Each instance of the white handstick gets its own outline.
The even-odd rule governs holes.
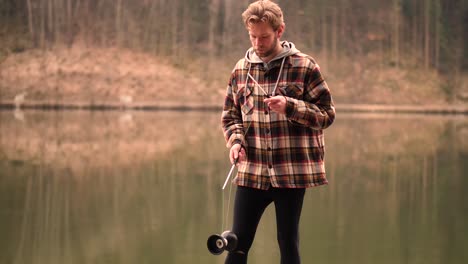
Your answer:
[[[231,175],[236,165],[236,163],[234,163],[231,168],[227,176],[223,186],[222,189],[224,190]]]

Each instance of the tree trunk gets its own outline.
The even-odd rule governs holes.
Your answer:
[[[322,28],[321,26],[322,34],[322,52],[323,56],[322,63],[321,63],[324,69],[326,69],[327,65],[328,57],[328,43],[327,36],[328,38],[327,32],[328,28],[327,27],[326,10],[325,6],[324,9],[321,13],[321,22]]]
[[[71,47],[73,44],[74,35],[75,35],[73,24],[73,20],[72,5],[71,0],[67,0],[66,3],[66,14],[67,12],[66,19],[66,31],[67,29],[66,36],[66,43],[68,47]]]
[[[222,37],[222,41],[223,51],[228,50],[231,46],[231,42],[232,32],[231,34],[232,26],[230,25],[231,21],[231,10],[233,10],[233,5],[232,1],[227,1],[223,0],[224,2],[224,15],[225,13],[224,19],[222,33],[223,31]]]
[[[215,54],[215,50],[216,46],[215,42],[217,35],[217,29],[220,3],[220,0],[210,0],[209,11],[209,23],[208,44],[208,48],[210,52],[208,53],[213,54]]]
[[[430,0],[425,0],[424,3],[425,4],[424,9],[424,65],[426,69],[428,69],[430,65]]]
[[[440,49],[441,33],[440,35],[441,27],[441,11],[440,0],[434,0],[435,2],[435,27],[434,44],[435,52],[434,59],[435,67],[436,69],[440,69]]]
[[[28,18],[28,25],[30,36],[34,46],[36,46],[37,45],[36,40],[35,32],[33,26],[33,16],[32,11],[31,0],[27,0]]]
[[[46,26],[47,24],[46,37],[46,43],[49,44],[53,43],[53,34],[54,30],[53,19],[53,5],[52,0],[47,0],[47,21]]]
[[[40,46],[41,48],[45,48],[45,34],[46,21],[45,23],[46,15],[46,14],[44,10],[46,9],[43,6],[46,4],[42,3],[42,8],[39,8],[40,28],[40,42],[39,40]]]
[[[331,42],[332,52],[331,57],[333,61],[336,61],[337,57],[337,51],[338,47],[337,40],[338,35],[337,18],[337,7],[335,6],[333,7],[332,8],[332,29]]]
[[[171,22],[172,28],[171,35],[170,52],[170,56],[176,60],[177,60],[178,56],[178,42],[179,22],[179,15],[178,15],[180,11],[179,4],[178,5],[179,0],[173,0],[175,1],[171,1],[173,6],[172,7],[172,16],[171,14],[172,20],[172,24]]]
[[[400,20],[400,9],[401,11],[400,4],[400,0],[394,0],[393,7],[393,16],[394,20],[393,25],[393,36],[392,40],[393,54],[393,60],[397,69],[399,66],[399,44],[400,34],[399,30]]]
[[[121,25],[121,21],[122,17],[121,18],[122,10],[122,0],[117,0],[116,9],[116,18],[115,23],[116,41],[116,46],[120,46],[122,41]]]

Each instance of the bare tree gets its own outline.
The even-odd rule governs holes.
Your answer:
[[[28,27],[31,38],[32,39],[34,44],[35,44],[35,33],[33,25],[33,15],[31,3],[31,0],[27,0],[28,18]]]
[[[393,3],[393,29],[392,40],[393,60],[397,68],[399,65],[399,56],[400,58],[399,52],[400,46],[399,48],[400,38],[400,12],[401,14],[400,0],[394,0]]]
[[[426,69],[429,68],[430,60],[430,0],[424,0],[424,65]]]

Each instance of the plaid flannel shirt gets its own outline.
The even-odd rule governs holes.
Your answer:
[[[262,63],[251,63],[244,58],[239,60],[232,72],[226,94],[222,115],[222,126],[228,149],[238,142],[246,149],[247,160],[238,165],[237,175],[234,179],[234,184],[260,189],[267,189],[271,186],[281,188],[304,188],[328,184],[325,173],[324,152],[325,144],[323,130],[333,123],[335,116],[335,110],[330,91],[320,72],[319,67],[312,58],[302,53],[298,53],[285,58],[283,70],[279,71],[282,59],[278,59],[270,63],[269,69],[265,69]],[[272,93],[276,85],[278,76],[281,72],[275,95],[284,95],[287,101],[286,116],[270,111],[263,101],[266,97],[265,93]],[[252,79],[247,77],[248,72],[262,88],[258,87]]]

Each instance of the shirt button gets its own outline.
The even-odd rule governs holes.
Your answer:
[[[266,128],[266,134],[269,134],[270,133],[270,129]]]
[[[271,147],[267,147],[267,151],[271,151]]]
[[[268,164],[268,168],[271,169],[272,168],[272,164]]]
[[[268,110],[266,110],[264,111],[265,115],[268,115],[269,114]]]

